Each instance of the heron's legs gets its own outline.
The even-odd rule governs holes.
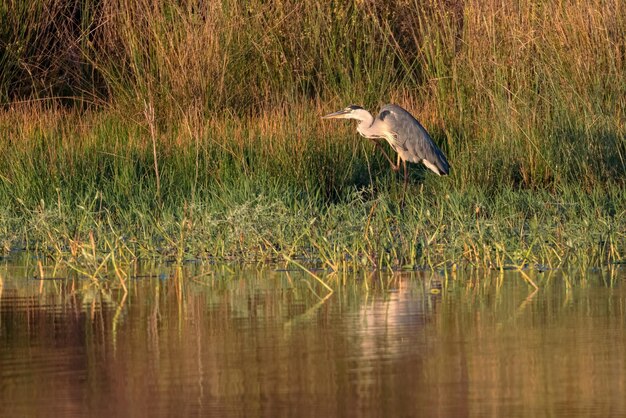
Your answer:
[[[404,208],[406,192],[408,181],[408,175],[407,164],[405,160],[402,160],[402,163],[404,171],[404,181],[402,193],[400,201],[400,208]],[[400,161],[398,161],[398,166],[400,165]]]
[[[408,182],[408,172],[406,160],[403,160],[402,163],[403,163],[404,175],[403,195],[403,199],[406,192],[406,190]]]
[[[384,149],[381,144],[377,140],[373,139],[372,140],[377,147],[378,147],[390,164],[393,171],[396,172],[398,171],[400,167],[399,162],[399,155],[398,157],[398,161],[395,165]]]

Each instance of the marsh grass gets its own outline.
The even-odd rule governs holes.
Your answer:
[[[411,182],[405,202],[401,205],[401,182],[370,143],[352,134],[352,126],[322,125],[315,116],[319,109],[278,111],[247,118],[228,117],[206,121],[206,137],[192,141],[172,135],[174,144],[159,148],[160,192],[156,182],[150,129],[104,113],[77,114],[60,109],[50,113],[37,110],[27,119],[28,109],[5,113],[5,131],[20,130],[20,137],[29,139],[5,150],[1,196],[6,204],[0,224],[4,249],[25,248],[66,263],[79,273],[110,272],[114,265],[128,265],[138,258],[164,257],[173,260],[211,260],[283,263],[289,259],[333,270],[368,268],[444,268],[467,264],[484,268],[560,268],[572,264],[599,265],[624,260],[626,200],[618,183],[587,191],[574,184],[557,184],[555,190],[541,188],[521,189],[503,185],[496,189],[463,183],[454,177],[438,178],[417,167],[411,167]]]
[[[620,1],[517,2],[475,1],[322,2],[276,1],[180,2],[57,0],[26,6],[14,1],[0,7],[0,96],[0,192],[2,249],[30,248],[81,266],[140,257],[168,256],[175,259],[306,260],[329,268],[445,266],[463,262],[494,268],[533,265],[553,267],[573,262],[600,264],[624,259],[626,148],[624,119],[626,112],[626,6]],[[399,206],[400,183],[371,144],[356,135],[351,124],[322,122],[318,116],[354,102],[373,109],[386,102],[397,102],[414,112],[452,161],[452,176],[440,179],[413,165],[409,192],[404,206]]]

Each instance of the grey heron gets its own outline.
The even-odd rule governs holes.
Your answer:
[[[325,119],[337,118],[354,119],[358,121],[357,132],[364,137],[373,140],[381,149],[394,171],[398,171],[402,160],[404,171],[404,188],[409,180],[406,162],[421,163],[440,176],[449,174],[449,164],[443,152],[439,149],[423,126],[406,110],[399,105],[387,104],[381,108],[380,112],[375,118],[365,109],[356,105],[352,105],[340,110],[321,117]],[[378,141],[378,139],[385,139],[397,154],[397,161],[395,165]]]

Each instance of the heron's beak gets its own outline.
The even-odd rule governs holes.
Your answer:
[[[344,109],[322,116],[322,119],[343,118],[346,118],[346,115],[351,111]]]

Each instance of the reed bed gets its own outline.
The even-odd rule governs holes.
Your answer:
[[[514,2],[486,1],[361,1],[341,2],[181,1],[55,0],[47,2],[7,2],[0,7],[0,181],[0,243],[5,252],[18,248],[34,249],[78,267],[140,257],[266,261],[305,260],[334,269],[357,268],[441,267],[467,263],[497,268],[536,266],[547,269],[575,262],[592,265],[623,261],[626,248],[626,133],[626,5],[619,1]],[[370,143],[357,136],[350,124],[322,122],[318,116],[356,102],[374,110],[388,101],[406,106],[422,121],[453,164],[451,177],[438,178],[413,165],[409,193],[401,206],[399,181]]]

